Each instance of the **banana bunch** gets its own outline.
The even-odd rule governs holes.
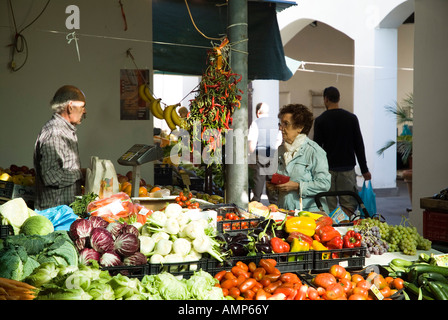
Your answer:
[[[161,99],[156,99],[151,93],[147,84],[142,84],[139,88],[139,95],[145,102],[149,103],[149,107],[151,112],[156,118],[165,120],[170,130],[175,130],[177,126],[181,126],[181,118],[177,111],[177,107],[181,104],[179,103],[175,104],[166,106],[163,110]]]

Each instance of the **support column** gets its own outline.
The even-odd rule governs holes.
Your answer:
[[[387,141],[392,140],[396,141],[397,132],[396,127],[396,118],[385,110],[385,106],[394,105],[397,99],[397,29],[376,28],[367,30],[355,39],[355,60],[354,83],[354,112],[358,117],[363,135],[366,152],[367,164],[372,175],[372,183],[374,188],[396,188],[396,148],[393,147],[386,151],[383,156],[378,156],[377,152]],[[362,184],[363,178],[358,179],[358,185]]]
[[[233,129],[233,138],[226,141],[226,160],[225,171],[226,184],[225,187],[225,199],[226,203],[233,203],[243,208],[247,208],[249,200],[248,169],[247,131],[248,129],[248,110],[247,106],[248,102],[247,87],[248,81],[247,77],[248,71],[248,15],[247,0],[228,0],[228,35],[232,49],[231,54],[231,67],[234,72],[242,75],[242,79],[237,86],[243,91],[240,109],[235,110],[233,117],[233,123],[231,128]],[[232,150],[231,154],[227,155],[228,150]],[[232,147],[227,145],[232,143]]]

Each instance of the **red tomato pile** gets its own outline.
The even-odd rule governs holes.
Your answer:
[[[175,199],[176,203],[180,205],[181,207],[190,209],[194,209],[199,208],[199,202],[194,201],[193,196],[194,195],[190,192],[186,195],[181,191],[177,197]]]
[[[365,278],[359,274],[352,274],[343,267],[338,265],[331,266],[329,272],[319,273],[312,279],[312,286],[302,282],[296,273],[287,272],[282,274],[276,267],[277,262],[273,259],[261,259],[257,266],[254,262],[246,263],[239,261],[229,270],[221,270],[213,276],[220,282],[216,285],[222,288],[224,296],[239,300],[379,300],[391,300],[391,296],[403,287],[403,280],[399,278],[385,277],[374,272],[369,273]]]
[[[281,273],[276,267],[277,262],[273,259],[261,259],[258,266],[253,262],[246,264],[239,260],[231,270],[222,270],[215,275],[215,278],[219,280],[218,286],[222,288],[224,296],[229,296],[237,300],[302,300],[306,299],[309,290],[316,290],[302,283],[297,274],[293,273]]]
[[[223,230],[233,230],[248,229],[250,224],[246,221],[239,222],[235,222],[233,221],[244,220],[244,218],[239,217],[238,213],[232,212],[228,212],[224,214],[226,215],[219,215],[217,216],[217,220],[218,222],[223,221],[232,221],[229,223],[223,223]]]

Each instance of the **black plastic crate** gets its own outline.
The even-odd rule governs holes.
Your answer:
[[[13,195],[14,187],[14,183],[11,181],[0,181],[0,198],[11,199],[12,199]]]
[[[273,259],[277,261],[276,268],[281,272],[307,272],[311,270],[313,266],[313,256],[312,251],[304,251],[300,252],[275,253],[269,254],[259,254],[247,256],[239,256],[227,257],[223,264],[215,259],[209,259],[206,270],[213,275],[222,270],[230,270],[239,261],[240,261],[246,264],[253,262],[258,266],[261,259]]]
[[[154,168],[154,184],[157,185],[172,185],[173,181],[172,174],[172,168],[168,165],[155,165]]]
[[[13,226],[7,225],[0,225],[0,239],[5,239],[7,236],[14,235],[14,231],[12,227]]]
[[[201,270],[207,271],[208,262],[209,258],[203,258],[196,261],[189,261],[170,263],[148,263],[148,275],[158,274],[162,272],[167,272],[172,274],[175,276],[181,276],[186,279],[190,277],[197,271]]]
[[[217,232],[220,233],[226,232],[228,233],[232,233],[244,230],[245,231],[252,230],[257,227],[260,222],[264,220],[264,218],[248,212],[240,208],[234,204],[219,204],[201,208],[203,211],[208,210],[212,210],[216,211],[218,216],[222,217],[222,220],[217,222]],[[237,220],[225,220],[226,214],[234,213],[240,218]]]
[[[313,272],[324,272],[329,270],[332,265],[337,264],[342,266],[348,270],[356,269],[360,269],[364,266],[367,248],[362,246],[363,247],[351,248],[336,249],[326,250],[313,250]]]
[[[102,270],[107,270],[111,276],[113,276],[119,274],[132,278],[137,278],[141,279],[142,278],[149,273],[149,268],[148,264],[142,264],[144,265],[130,266],[118,266],[106,267],[102,267]]]

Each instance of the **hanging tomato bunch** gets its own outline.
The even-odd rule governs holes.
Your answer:
[[[236,108],[240,108],[240,101],[242,98],[243,91],[237,88],[237,84],[241,81],[242,76],[232,72],[227,58],[230,50],[228,38],[225,38],[220,45],[208,51],[207,62],[207,67],[202,76],[197,95],[194,100],[190,100],[190,111],[186,120],[186,128],[194,139],[200,139],[211,154],[217,151],[222,145],[222,135],[229,130],[233,120],[232,116]],[[194,131],[194,126],[200,124],[200,138]],[[206,129],[217,129],[214,133],[210,134]]]

